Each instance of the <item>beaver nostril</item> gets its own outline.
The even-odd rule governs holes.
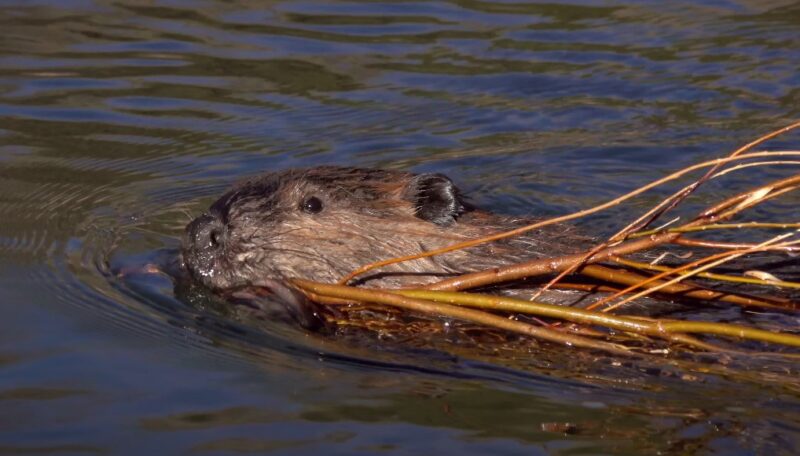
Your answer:
[[[212,229],[209,234],[209,246],[213,248],[216,248],[220,246],[222,234],[221,230],[217,229]]]

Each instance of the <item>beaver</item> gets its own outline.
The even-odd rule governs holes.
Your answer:
[[[502,215],[479,209],[468,200],[449,177],[436,173],[416,174],[402,171],[328,166],[270,172],[247,180],[235,186],[212,204],[208,211],[187,225],[182,242],[184,263],[192,277],[206,287],[216,291],[238,289],[252,286],[273,288],[285,278],[302,278],[322,282],[335,282],[361,265],[394,257],[426,251],[532,223],[532,218]],[[390,265],[360,278],[357,283],[383,287],[396,287],[428,283],[459,274],[503,266],[524,261],[573,253],[588,247],[590,239],[580,235],[571,226],[553,225],[530,231],[522,235],[436,256]],[[291,302],[287,311],[305,326],[314,326],[315,318],[307,308],[297,308],[303,300],[282,289],[284,301]],[[555,289],[540,296],[541,301],[561,304],[573,303],[580,293]]]

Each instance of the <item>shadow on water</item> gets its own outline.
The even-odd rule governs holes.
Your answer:
[[[273,452],[303,454],[446,453],[723,454],[790,453],[800,444],[800,419],[795,366],[750,365],[750,371],[712,362],[649,364],[551,348],[470,347],[447,340],[390,340],[356,334],[311,334],[281,323],[249,320],[200,291],[185,289],[176,297],[173,280],[158,274],[132,274],[120,279],[113,271],[162,261],[160,252],[177,247],[183,227],[231,183],[264,170],[332,163],[447,173],[482,206],[513,214],[559,214],[597,204],[675,169],[719,155],[800,115],[797,24],[800,7],[789,1],[567,3],[455,1],[400,2],[88,1],[3,2],[0,14],[0,311],[0,454],[216,454]],[[792,169],[765,169],[708,184],[709,192],[687,202],[692,209],[760,181],[784,175]],[[600,236],[661,198],[665,191],[583,222],[583,228]],[[752,213],[757,218],[793,220],[798,197],[788,197]],[[796,315],[749,315],[791,327]],[[771,143],[774,148],[796,148],[796,135]]]

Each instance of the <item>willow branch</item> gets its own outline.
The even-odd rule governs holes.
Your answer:
[[[496,283],[518,280],[524,278],[553,273],[564,270],[583,258],[585,254],[581,253],[557,258],[544,258],[491,270],[465,274],[452,278],[443,280],[429,285],[423,288],[431,290],[446,290],[453,291],[479,287]],[[624,255],[668,243],[681,235],[677,233],[664,233],[646,238],[626,242],[603,250],[596,253],[588,259],[587,264],[605,260],[611,256]]]

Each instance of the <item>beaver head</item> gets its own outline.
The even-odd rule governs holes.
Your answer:
[[[531,220],[500,216],[478,210],[468,203],[450,179],[441,174],[415,174],[398,171],[325,166],[306,169],[294,169],[268,173],[237,185],[212,204],[209,211],[188,224],[183,240],[184,260],[192,276],[209,288],[222,289],[258,284],[262,280],[296,277],[325,282],[334,282],[363,264],[438,248],[468,239],[519,226]],[[445,276],[489,268],[542,256],[548,253],[574,251],[574,238],[561,227],[535,231],[523,236],[434,257],[411,261],[383,268],[361,280],[386,286],[429,282]]]

